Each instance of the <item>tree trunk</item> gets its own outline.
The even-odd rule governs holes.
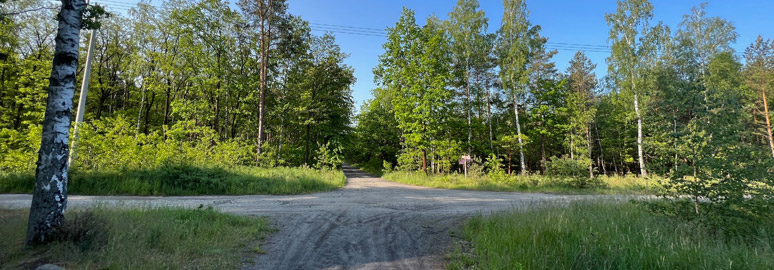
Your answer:
[[[258,137],[258,142],[256,159],[256,163],[258,166],[258,159],[262,152],[262,144],[265,127],[264,119],[265,109],[265,94],[268,60],[268,53],[270,38],[271,25],[269,24],[270,20],[266,16],[271,14],[272,0],[267,1],[269,6],[259,7],[262,13],[260,30],[261,54],[260,77],[259,109]],[[260,2],[262,6],[263,1],[261,0]]]
[[[594,178],[593,168],[592,149],[592,147],[590,135],[590,127],[586,125],[586,136],[587,142],[586,140],[589,160],[589,170],[590,178]]]
[[[512,172],[511,169],[512,164],[511,166],[512,155],[512,151],[509,150],[508,153],[508,175],[511,175]]]
[[[305,151],[305,155],[304,159],[305,165],[309,165],[310,147],[310,126],[308,123],[306,126],[306,136]]]
[[[600,148],[599,158],[601,161],[601,166],[603,174],[607,175],[606,167],[603,152],[603,150],[597,124],[595,123],[594,125],[596,134],[597,136],[597,141]]]
[[[544,134],[541,133],[540,137],[541,143],[541,166],[542,174],[546,175],[545,174],[546,170],[546,166],[547,162],[545,150],[545,138]]]
[[[573,161],[574,159],[574,132],[572,127],[569,132],[570,140],[570,157]],[[572,120],[570,123],[571,127],[573,125]]]
[[[423,154],[423,169],[426,175],[427,173],[427,153],[426,149],[424,149],[422,150]]]
[[[469,84],[467,80],[466,81],[466,85],[465,87],[467,102],[468,107],[466,111],[467,111],[467,117],[468,133],[467,142],[468,148],[467,155],[471,155],[472,147],[471,143],[472,135],[472,123],[471,116],[472,106],[471,102]]]
[[[68,146],[74,96],[76,73],[78,67],[81,20],[81,14],[86,6],[85,0],[62,0],[61,9],[57,18],[59,19],[51,76],[49,80],[47,103],[42,129],[41,144],[38,154],[34,191],[29,215],[26,240],[28,245],[47,242],[57,226],[62,224],[66,207],[68,176],[69,167],[67,163],[69,152]]]
[[[487,92],[486,96],[487,100],[487,112],[486,114],[489,132],[489,141],[490,151],[494,151],[493,142],[493,134],[491,116],[491,103],[490,90],[487,86]]]
[[[766,94],[766,90],[765,86],[763,86],[762,91],[762,98],[764,107],[764,111],[766,126],[766,130],[768,134],[768,137],[769,145],[771,152],[773,158],[774,156],[774,136],[772,135],[772,131],[770,118],[769,113],[767,99]]]
[[[168,123],[169,119],[169,117],[171,98],[172,87],[171,84],[171,80],[167,79],[167,86],[165,102],[164,115],[163,120],[163,124],[165,127]]]
[[[637,118],[637,138],[638,158],[640,169],[641,177],[647,177],[647,173],[643,153],[643,147],[642,143],[643,139],[642,128],[642,118],[639,107],[639,103],[638,96],[637,92],[634,92],[634,107]],[[631,83],[634,85],[634,82]]]
[[[141,125],[142,113],[144,106],[146,94],[146,89],[143,85],[142,90],[141,100],[140,107],[138,113],[136,128],[136,133],[138,134],[140,133]]]
[[[149,118],[150,111],[155,101],[155,92],[151,92],[151,98],[149,103],[146,109],[144,123],[143,133],[147,134],[148,133],[150,117]]]
[[[514,111],[515,115],[518,139],[519,146],[520,162],[520,174],[524,175],[525,173],[526,166],[525,165],[525,161],[523,149],[523,144],[521,132],[519,116],[517,98],[515,94],[513,96]]]

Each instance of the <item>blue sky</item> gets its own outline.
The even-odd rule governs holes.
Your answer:
[[[423,24],[428,15],[435,14],[445,20],[457,1],[452,0],[411,0],[290,0],[290,12],[301,16],[312,24],[315,33],[323,33],[323,29],[335,29],[320,24],[382,29],[394,25],[398,19],[403,6],[415,10],[418,23]],[[608,45],[608,27],[604,19],[604,13],[615,11],[616,2],[612,0],[601,1],[559,0],[527,0],[531,23],[542,25],[544,35],[553,43],[600,45]],[[723,17],[734,23],[740,36],[733,47],[741,53],[759,34],[766,38],[774,38],[774,0],[725,0],[723,1],[710,1],[707,10],[709,16]],[[381,46],[387,39],[383,37],[348,34],[338,31],[333,33],[342,49],[351,55],[345,62],[354,67],[358,82],[354,85],[354,96],[358,108],[363,101],[371,98],[371,89],[376,87],[373,81],[372,68],[377,65],[379,55],[383,53]],[[654,21],[662,21],[675,30],[682,20],[682,16],[690,12],[690,8],[706,1],[688,0],[652,0],[655,16]],[[489,31],[494,32],[499,28],[503,10],[501,0],[480,0],[481,7],[489,19]],[[562,47],[554,58],[559,70],[565,70],[568,62],[576,51],[556,44],[554,48]],[[597,76],[604,76],[607,72],[607,66],[605,62],[608,52],[586,52],[592,61],[597,64]]]
[[[300,16],[310,22],[315,34],[322,34],[326,30],[336,29],[332,34],[336,36],[337,43],[351,56],[344,62],[354,68],[357,81],[353,88],[353,94],[358,109],[363,102],[371,97],[371,90],[376,87],[373,81],[372,69],[377,65],[379,55],[383,53],[381,46],[387,39],[377,30],[368,30],[359,28],[383,29],[394,25],[400,15],[403,6],[415,10],[418,23],[423,24],[428,15],[435,14],[442,19],[446,19],[457,2],[453,0],[289,0],[290,13]],[[607,46],[608,28],[604,20],[604,14],[616,10],[616,0],[527,0],[531,23],[543,26],[542,34],[547,37],[554,48],[561,48],[553,59],[561,71],[565,70],[568,62],[579,46],[569,46],[561,44],[580,44],[596,46]],[[709,16],[719,16],[731,21],[736,27],[739,37],[733,47],[741,53],[758,35],[768,38],[774,39],[774,0],[717,0],[709,2],[707,10]],[[662,21],[675,30],[682,20],[682,16],[690,12],[691,7],[707,1],[695,0],[651,0],[654,6],[654,22]],[[489,32],[494,32],[499,28],[503,11],[502,0],[479,0],[481,7],[489,19]],[[601,77],[608,73],[605,59],[610,52],[586,51],[592,61],[597,64],[597,75]],[[106,4],[122,2],[117,7],[132,5],[139,0],[93,0]],[[352,29],[361,34],[348,33],[343,29]],[[372,34],[362,35],[364,30]]]

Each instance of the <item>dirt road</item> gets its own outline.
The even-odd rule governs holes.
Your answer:
[[[449,231],[457,229],[465,218],[479,213],[485,214],[517,207],[524,207],[539,201],[579,199],[584,196],[567,196],[536,194],[447,190],[405,185],[376,178],[352,167],[345,166],[344,171],[348,178],[348,183],[344,188],[331,192],[292,196],[255,195],[251,196],[142,197],[122,196],[69,196],[69,207],[83,207],[97,203],[133,206],[138,205],[155,205],[195,207],[201,205],[210,205],[224,212],[245,215],[268,216],[279,231],[268,239],[262,249],[267,253],[245,260],[244,269],[442,269],[452,240]],[[31,195],[0,195],[0,206],[14,208],[29,207]]]

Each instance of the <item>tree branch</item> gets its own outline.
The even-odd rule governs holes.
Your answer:
[[[42,7],[31,9],[13,12],[5,13],[0,13],[0,18],[6,16],[10,16],[17,15],[25,13],[37,11],[42,10],[50,10],[60,8],[57,6],[53,6],[55,7]]]

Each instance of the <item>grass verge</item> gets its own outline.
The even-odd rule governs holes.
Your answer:
[[[264,168],[243,166],[231,168],[182,166],[164,166],[159,168],[144,170],[94,171],[78,171],[77,168],[70,173],[69,194],[104,195],[154,195],[163,196],[186,195],[236,195],[259,194],[299,194],[328,191],[343,187],[346,183],[346,178],[342,171],[321,171],[308,168]],[[0,174],[0,193],[31,193],[34,185],[34,174]]]
[[[662,190],[660,179],[650,178],[646,179],[632,176],[621,177],[597,176],[584,187],[578,187],[576,182],[572,180],[538,175],[524,175],[506,176],[500,179],[493,179],[485,175],[476,177],[465,177],[459,174],[435,175],[428,175],[423,173],[401,172],[392,172],[383,175],[383,178],[396,182],[413,185],[450,189],[492,191],[557,193],[566,194],[627,194],[632,195],[655,194]]]
[[[114,209],[98,207],[84,212],[73,211],[68,213],[65,224],[57,235],[55,241],[45,245],[29,248],[24,245],[28,211],[0,209],[0,269],[33,269],[40,265],[50,263],[70,269],[235,269],[239,267],[243,257],[252,252],[261,252],[256,243],[272,231],[263,218],[244,217],[220,213],[210,208],[200,209],[162,208],[134,209]]]
[[[652,214],[642,204],[604,201],[584,201],[571,203],[567,206],[554,205],[542,206],[484,217],[474,217],[467,222],[462,233],[463,240],[457,243],[449,269],[774,269],[774,257],[770,256],[773,252],[774,236],[766,233],[774,231],[774,223],[760,224],[760,233],[744,239],[734,238],[730,239],[721,237],[705,227],[679,219]]]

